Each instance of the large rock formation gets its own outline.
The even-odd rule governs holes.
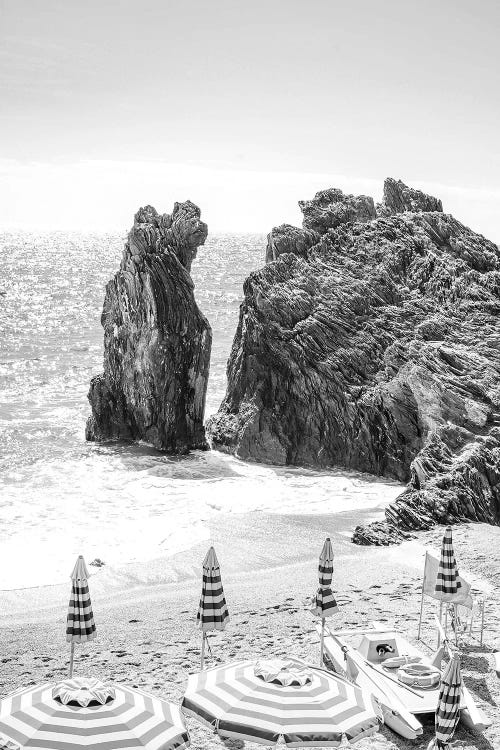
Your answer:
[[[497,246],[442,212],[441,202],[394,180],[385,181],[384,202],[375,209],[371,198],[347,196],[336,190],[321,191],[314,200],[300,204],[304,212],[304,229],[283,225],[268,236],[267,265],[246,279],[239,323],[228,364],[228,386],[224,401],[208,427],[213,446],[248,460],[321,467],[342,466],[394,478],[407,483],[407,489],[387,511],[387,523],[368,529],[357,529],[356,540],[360,543],[395,541],[405,530],[466,518],[500,523],[500,252]]]
[[[188,201],[175,204],[173,213],[160,215],[151,205],[140,209],[135,216],[133,226],[128,236],[119,270],[107,285],[101,322],[104,328],[104,373],[92,379],[88,398],[93,409],[86,428],[86,439],[98,441],[113,439],[142,440],[163,451],[171,453],[185,453],[190,449],[207,447],[203,422],[211,346],[211,327],[197,306],[194,296],[194,286],[189,272],[198,247],[206,241],[208,227],[201,221],[199,208]]]
[[[441,200],[405,185],[402,181],[397,181],[391,178],[387,178],[384,183],[383,196],[383,203],[377,207],[379,215],[392,215],[405,212],[422,212],[443,211]]]

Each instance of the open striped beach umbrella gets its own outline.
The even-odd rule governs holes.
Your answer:
[[[179,707],[137,690],[119,684],[109,688],[95,680],[77,679],[57,685],[49,683],[23,689],[12,694],[0,701],[0,748],[3,737],[17,746],[34,750],[69,750],[86,747],[90,750],[122,750],[130,748],[143,748],[147,750],[178,750],[189,747],[189,736]],[[94,687],[84,688],[85,683]]]
[[[351,743],[378,731],[377,712],[370,696],[351,683],[323,670],[309,667],[299,660],[289,658],[285,661],[275,659],[268,662],[240,661],[220,667],[215,667],[190,676],[182,705],[183,711],[215,729],[220,736],[255,742],[266,745],[275,745],[281,738],[288,747],[338,746],[345,737]]]
[[[204,651],[207,631],[224,630],[226,623],[229,619],[229,615],[224,595],[221,579],[220,568],[214,548],[211,546],[203,562],[203,576],[202,591],[197,616],[197,623],[202,632],[201,669],[203,669],[204,663]]]
[[[458,653],[454,653],[443,674],[441,679],[438,703],[435,716],[435,738],[428,747],[428,749],[433,748],[440,750],[448,750],[456,728],[460,715],[461,691],[461,682],[460,659]]]
[[[311,611],[322,620],[320,655],[320,665],[323,665],[324,635],[324,623],[326,618],[338,612],[337,604],[331,588],[333,573],[333,550],[330,538],[326,538],[319,559],[319,586],[314,599],[314,605]]]
[[[67,641],[71,643],[71,650],[69,676],[72,677],[73,672],[74,650],[75,643],[80,643],[92,640],[96,637],[96,629],[94,621],[87,579],[89,575],[83,556],[79,555],[71,575],[72,583],[72,587],[67,618],[66,637]]]
[[[437,598],[443,601],[449,601],[456,595],[462,584],[459,578],[457,566],[453,546],[451,526],[447,527],[443,538],[439,565],[436,580],[435,593]]]

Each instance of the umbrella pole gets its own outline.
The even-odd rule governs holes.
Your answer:
[[[323,663],[324,643],[324,634],[325,618],[323,617],[321,621],[321,626],[320,647],[320,667],[323,667]]]
[[[74,642],[72,642],[71,645],[70,656],[69,677],[70,678],[72,678],[73,674],[74,654]]]
[[[443,603],[444,602],[440,601],[439,614],[439,621],[440,625],[442,621],[442,615]],[[438,640],[437,645],[439,648],[441,641],[439,628],[438,630]]]
[[[201,654],[201,670],[205,669],[204,668],[204,663],[205,643],[205,633],[206,632],[202,631],[202,635]]]

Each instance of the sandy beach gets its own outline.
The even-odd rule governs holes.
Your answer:
[[[391,548],[359,548],[349,542],[349,530],[361,519],[359,511],[328,516],[279,516],[260,513],[219,517],[211,529],[211,540],[218,553],[231,620],[225,632],[211,637],[209,664],[262,655],[295,655],[314,664],[318,661],[318,640],[307,602],[317,586],[317,558],[325,535],[331,535],[335,551],[334,583],[340,610],[334,621],[340,626],[365,624],[373,618],[396,627],[415,642],[417,629],[424,547],[439,549],[443,528],[420,534],[416,540]],[[200,590],[200,565],[207,547],[205,543],[169,558],[115,572],[102,567],[89,581],[98,633],[95,642],[78,648],[75,673],[128,683],[177,702],[181,699],[188,675],[198,669],[200,637],[194,623]],[[56,681],[67,673],[68,651],[64,631],[69,585],[0,593],[0,651],[1,657],[0,694],[40,681]],[[488,596],[484,644],[467,637],[462,660],[464,679],[480,706],[494,722],[484,735],[474,734],[459,725],[455,746],[465,750],[500,749],[500,682],[495,675],[491,653],[499,644],[498,625],[500,598],[496,585],[500,575],[500,528],[472,524],[454,529],[454,541],[460,572],[471,580],[476,591]],[[407,742],[384,727],[377,736],[360,741],[359,748],[426,748],[434,727],[430,720],[420,741]],[[242,747],[241,742],[224,743],[207,729],[188,719],[193,748]],[[431,623],[434,604],[427,604],[423,641],[434,646],[435,636]],[[366,519],[378,515],[366,512]]]

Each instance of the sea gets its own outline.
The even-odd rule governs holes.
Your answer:
[[[215,451],[193,453],[182,457],[169,457],[144,444],[98,444],[85,442],[84,430],[89,411],[87,396],[90,378],[102,370],[103,334],[100,321],[105,285],[119,265],[125,236],[119,234],[9,232],[0,234],[0,590],[56,584],[68,580],[76,555],[83,554],[88,562],[98,558],[118,570],[124,565],[167,557],[210,538],[210,518],[219,513],[322,514],[386,506],[401,490],[401,485],[365,475],[338,470],[322,471],[247,463]],[[211,237],[199,251],[192,270],[197,301],[213,327],[213,346],[206,414],[214,413],[225,395],[226,365],[238,319],[244,278],[264,264],[265,235],[220,234]]]

